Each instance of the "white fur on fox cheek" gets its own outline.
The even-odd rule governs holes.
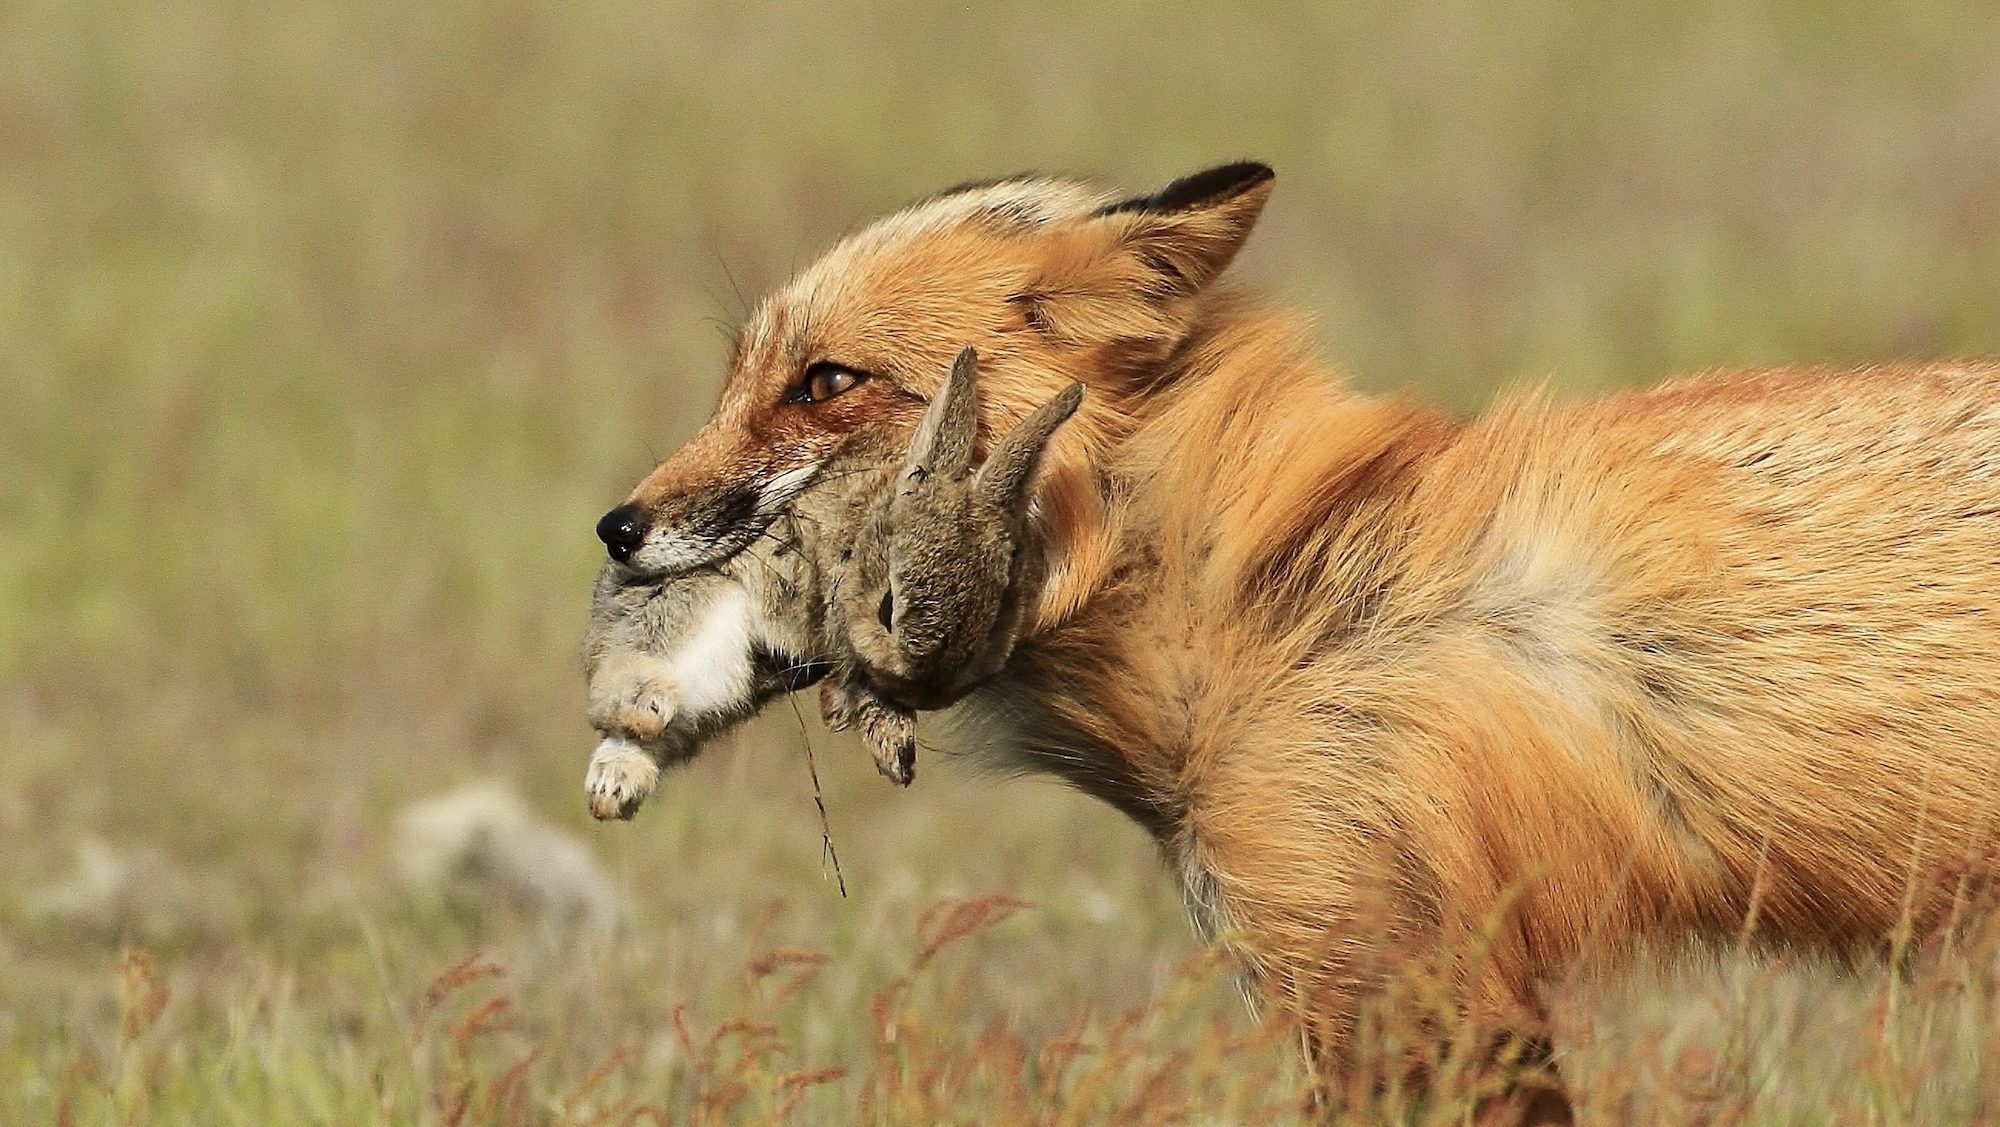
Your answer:
[[[754,686],[753,655],[753,607],[748,593],[736,583],[723,585],[714,601],[702,608],[692,629],[666,659],[681,695],[680,706],[693,713],[708,713],[736,706],[750,697]]]
[[[801,493],[821,468],[821,462],[816,461],[776,473],[759,487],[755,510],[761,516],[771,516]]]

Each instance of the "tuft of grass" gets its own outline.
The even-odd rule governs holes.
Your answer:
[[[1078,1008],[1064,1026],[1039,1032],[968,1007],[988,934],[1033,908],[1023,900],[998,894],[938,902],[918,914],[911,938],[895,943],[900,970],[865,997],[825,980],[839,969],[832,955],[777,940],[782,905],[769,905],[752,927],[730,989],[675,1003],[638,1021],[595,1025],[590,1054],[575,1052],[576,1028],[536,1018],[539,969],[510,967],[475,949],[334,1031],[298,999],[296,982],[283,976],[238,984],[226,992],[220,1025],[175,1002],[160,962],[142,948],[126,951],[115,967],[119,1019],[112,1041],[55,1047],[24,1075],[22,1114],[51,1111],[55,1122],[325,1122],[583,1125],[965,1121],[1001,1124],[1295,1122],[1315,1103],[1294,1051],[1298,1032],[1283,1021],[1213,1004],[1212,991],[1241,969],[1215,951],[1190,956],[1149,1000],[1115,1013]],[[1926,954],[1907,978],[1871,973],[1839,987],[1785,962],[1732,968],[1718,988],[1686,994],[1687,967],[1626,985],[1641,1006],[1605,1029],[1603,996],[1572,995],[1557,1011],[1567,1077],[1590,1122],[1669,1124],[1983,1122],[2000,1103],[1995,936],[1988,932]],[[1463,1124],[1492,1078],[1455,1047],[1427,1057],[1433,1031],[1462,1047],[1478,1040],[1477,1030],[1444,1015],[1435,977],[1403,979],[1371,1005],[1360,1061],[1385,1083],[1339,1091],[1331,1123]],[[860,1054],[816,1047],[814,1026],[831,1019],[859,1030]],[[1394,1076],[1417,1063],[1439,1081],[1428,1099],[1402,1088]],[[578,973],[601,974],[602,951],[565,966],[561,990],[579,989]],[[1816,1088],[1786,1085],[1800,1049],[1812,1053]],[[1833,1046],[1818,1031],[1831,1021],[1856,1034]]]
[[[244,991],[234,1002],[226,1042],[203,1044],[193,1015],[167,1013],[169,993],[144,949],[128,950],[119,964],[124,1020],[110,1056],[75,1048],[41,1082],[60,1122],[152,1122],[221,1110],[246,1121],[334,1120],[466,1124],[586,1124],[777,1122],[930,1122],[974,1113],[985,1122],[1164,1121],[1187,1118],[1192,1108],[1269,1118],[1298,1107],[1299,1083],[1284,1054],[1246,1051],[1271,1048],[1252,1020],[1192,1022],[1184,1007],[1217,960],[1198,959],[1178,974],[1180,989],[1105,1023],[1084,1012],[1060,1032],[1034,1039],[994,1022],[968,1025],[947,975],[954,950],[1028,906],[1016,898],[992,895],[937,904],[922,914],[905,971],[845,1017],[869,1026],[869,1058],[857,1068],[812,1062],[800,1035],[817,979],[833,960],[823,952],[749,942],[733,998],[672,1005],[594,1059],[571,1057],[572,1070],[549,1068],[548,1058],[566,1056],[518,1019],[524,978],[475,950],[435,974],[413,997],[404,1036],[358,1036],[343,1054],[299,1050],[314,1024],[279,992]],[[760,934],[777,918],[775,907],[760,920]],[[1243,1071],[1245,1057],[1265,1064]]]

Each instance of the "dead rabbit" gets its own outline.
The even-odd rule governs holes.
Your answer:
[[[978,406],[976,357],[969,348],[959,355],[895,467],[856,452],[831,459],[759,538],[718,566],[672,577],[646,577],[609,563],[598,578],[582,654],[588,683],[588,719],[602,736],[586,776],[590,809],[597,818],[630,818],[656,785],[661,769],[690,759],[706,741],[742,721],[775,696],[822,680],[822,713],[834,729],[858,728],[883,774],[901,786],[913,779],[916,753],[915,711],[948,707],[1001,667],[1014,648],[1037,575],[1036,553],[1022,550],[1030,534],[1031,487],[1049,441],[1082,401],[1080,383],[1064,390],[1005,435],[982,464],[973,465]]]

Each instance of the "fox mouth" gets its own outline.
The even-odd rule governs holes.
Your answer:
[[[723,489],[710,493],[706,503],[699,505],[693,520],[655,525],[628,559],[620,561],[633,575],[649,579],[670,579],[722,566],[757,541],[815,479],[822,465],[816,461],[775,473],[756,484]]]
[[[692,527],[658,527],[650,531],[641,546],[626,559],[616,562],[632,584],[659,583],[721,568],[767,533],[780,512],[760,513],[754,503],[755,493],[744,491],[724,498]]]

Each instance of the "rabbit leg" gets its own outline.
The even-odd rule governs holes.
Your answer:
[[[829,727],[836,731],[858,728],[881,774],[899,786],[908,786],[913,780],[917,749],[914,713],[884,698],[850,676],[825,681],[821,690],[822,715]]]

